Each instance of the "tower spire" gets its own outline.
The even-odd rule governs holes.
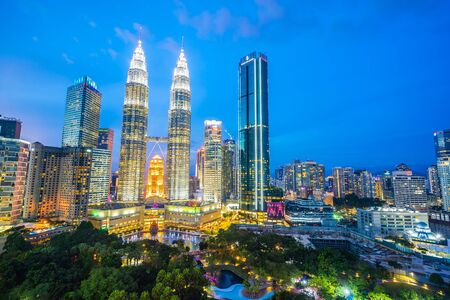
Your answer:
[[[184,34],[181,39],[181,51],[184,51]]]

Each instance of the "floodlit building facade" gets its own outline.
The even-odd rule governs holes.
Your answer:
[[[205,157],[205,147],[203,146],[197,151],[196,162],[196,177],[198,178],[199,184],[199,189],[202,191],[204,188],[204,177]]]
[[[373,198],[374,196],[374,190],[372,174],[369,171],[365,170],[356,170],[353,175],[354,179],[353,178],[354,186],[354,192],[358,198]]]
[[[19,221],[22,216],[22,206],[25,193],[26,180],[29,150],[29,143],[23,140],[12,138],[7,138],[0,136],[0,227],[13,225]]]
[[[174,70],[172,84],[170,92],[170,99],[168,133],[167,158],[166,173],[167,171],[167,192],[169,200],[185,200],[189,199],[189,176],[190,154],[191,118],[191,97],[189,72],[186,57],[182,48],[177,63]]]
[[[123,110],[123,114],[119,171],[118,201],[123,202],[139,202],[144,200],[144,185],[146,150],[146,142],[148,115],[148,80],[146,58],[140,40],[133,54],[128,72]]]
[[[164,160],[158,155],[156,155],[151,158],[149,165],[147,176],[146,194],[146,198],[153,197],[165,197],[164,180]]]
[[[46,146],[38,142],[34,142],[31,146],[24,202],[23,219],[50,218],[57,217],[58,191],[60,174],[60,170],[62,154],[62,149],[58,147],[54,147]]]
[[[240,60],[238,68],[238,148],[237,152],[238,158],[239,200],[240,209],[251,212],[262,212],[266,211],[266,197],[270,190],[269,128],[268,109],[268,61],[265,55],[256,51],[245,56]]]
[[[333,183],[335,195],[336,198],[344,198],[345,196],[354,192],[354,181],[353,183],[354,172],[353,168],[347,167],[341,168],[343,167],[336,167],[334,168],[333,169],[333,175],[334,183]]]
[[[76,80],[73,85],[68,88],[67,91],[62,142],[62,147],[97,147],[101,100],[101,94],[97,89],[97,84],[91,79],[87,75]]]
[[[203,200],[211,202],[220,202],[222,195],[222,122],[214,120],[206,120],[204,123],[204,134],[205,156],[204,179],[204,183]]]

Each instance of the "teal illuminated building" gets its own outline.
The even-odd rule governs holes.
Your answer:
[[[240,209],[252,212],[262,212],[266,210],[266,201],[270,190],[269,183],[270,177],[269,154],[269,132],[268,109],[268,63],[267,58],[263,53],[254,52],[241,59],[238,68],[238,110],[238,153],[239,191]]]

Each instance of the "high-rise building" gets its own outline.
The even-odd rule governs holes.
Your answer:
[[[437,157],[449,157],[450,155],[450,129],[434,132],[434,139],[436,154]]]
[[[98,144],[97,148],[99,149],[108,150],[110,154],[110,160],[109,165],[108,174],[111,174],[112,170],[112,156],[113,150],[114,134],[114,130],[109,128],[100,128],[98,131]],[[110,193],[109,189],[111,185],[111,176],[108,176],[108,196]]]
[[[268,104],[268,64],[267,57],[261,53],[254,52],[240,59],[238,70],[239,77],[238,82],[238,153],[239,191],[240,209],[255,212],[262,212],[266,211],[266,199],[267,193],[271,190],[269,185],[270,181],[269,135]]]
[[[169,200],[185,200],[189,199],[189,177],[190,155],[191,114],[191,97],[189,72],[186,57],[182,48],[173,75],[173,79],[170,94],[170,99],[168,133],[167,160],[167,191]]]
[[[5,117],[0,115],[0,136],[7,138],[18,139],[20,139],[22,122],[19,120],[15,118],[11,118]]]
[[[100,203],[107,202],[109,187],[109,166],[110,154],[108,150],[82,147],[64,147],[62,152],[58,192],[58,202],[57,213],[61,220],[76,223],[85,220],[87,216],[87,208],[88,204]]]
[[[204,189],[204,176],[205,156],[205,147],[203,146],[197,151],[196,160],[196,177],[198,178],[199,182],[199,189],[202,190]]]
[[[145,171],[146,149],[146,142],[148,115],[148,85],[147,68],[145,55],[140,40],[133,54],[128,72],[123,110],[123,114],[120,155],[119,172],[118,201],[123,202],[139,202],[144,200],[144,183]]]
[[[450,211],[450,129],[439,131],[434,133],[435,148],[436,152],[437,162],[438,175],[440,184],[440,192],[442,197],[444,210]]]
[[[325,171],[324,166],[313,161],[293,161],[294,168],[295,190],[298,196],[305,199],[312,195],[313,195],[315,191],[317,195],[324,191],[325,179],[324,175]]]
[[[284,188],[285,186],[284,193],[287,194],[294,193],[296,189],[295,176],[295,169],[293,164],[287,164],[289,165],[285,165],[283,169],[284,181]]]
[[[430,193],[436,196],[436,198],[441,199],[442,197],[441,193],[440,184],[437,165],[431,165],[431,166],[427,168],[427,178],[429,190]]]
[[[384,171],[384,173],[382,175],[382,180],[383,196],[382,200],[388,201],[389,200],[393,200],[394,195],[393,188],[392,175],[390,171]]]
[[[204,184],[203,199],[212,202],[219,202],[222,198],[222,122],[214,120],[206,120],[204,123],[204,139],[205,153]]]
[[[99,128],[98,133],[98,146],[96,146],[100,149],[104,149],[109,150],[112,154],[113,148],[114,134],[114,130],[109,128]]]
[[[74,84],[67,89],[67,93],[64,120],[64,124],[62,142],[62,147],[97,147],[98,139],[98,133],[100,114],[101,98],[101,94],[97,89],[97,84],[90,78],[85,76],[75,80]]]
[[[226,201],[230,199],[236,199],[236,188],[237,184],[236,171],[236,145],[234,139],[227,139],[223,142],[222,149],[222,201]]]
[[[419,176],[400,173],[395,173],[394,171],[393,180],[394,196],[395,206],[399,208],[409,208],[419,210],[425,210],[427,203],[427,197],[425,183],[425,179],[423,176]]]
[[[374,194],[374,198],[383,200],[384,199],[383,190],[383,182],[382,177],[378,176],[376,176],[374,177],[373,178]]]
[[[333,169],[334,187],[335,197],[338,198],[344,198],[346,194],[347,195],[353,193],[354,193],[354,184],[353,180],[354,175],[354,171],[352,168],[348,167],[336,167],[334,168]]]
[[[38,142],[34,142],[31,146],[24,202],[23,218],[27,219],[46,218],[57,217],[58,194],[59,188],[60,169],[62,153],[62,149],[58,147],[54,147],[46,146]]]
[[[450,156],[446,156],[448,157],[438,157],[437,162],[437,167],[439,176],[440,186],[440,190],[442,197],[443,203],[443,207],[445,211],[450,211]]]
[[[20,219],[22,214],[22,206],[25,192],[27,169],[29,150],[29,143],[20,139],[8,138],[0,136],[0,221],[0,227],[12,225]]]
[[[354,183],[354,192],[357,197],[362,198],[373,198],[374,196],[374,190],[372,175],[369,171],[365,170],[355,170],[353,175],[354,177],[353,181]]]
[[[392,173],[393,176],[400,175],[412,175],[412,169],[410,167],[403,163],[397,165],[395,169]]]
[[[111,174],[110,189],[110,195],[111,197],[114,201],[117,200],[117,189],[119,176],[119,172],[117,171],[116,171]]]
[[[153,197],[165,197],[164,182],[164,160],[158,155],[154,155],[151,159],[149,165],[147,176],[146,198]]]

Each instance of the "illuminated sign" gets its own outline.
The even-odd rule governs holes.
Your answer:
[[[267,213],[268,219],[277,219],[277,220],[285,218],[284,217],[284,202],[268,202],[267,205]]]

